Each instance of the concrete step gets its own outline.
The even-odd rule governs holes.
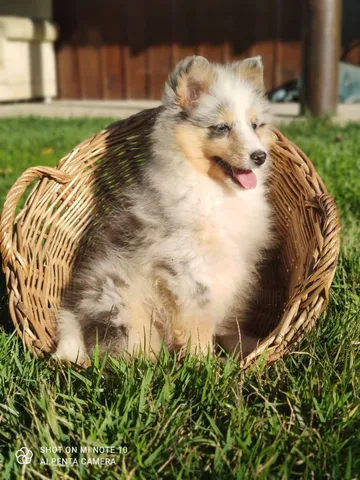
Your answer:
[[[125,100],[121,101],[97,100],[55,100],[48,102],[10,103],[0,104],[0,117],[34,116],[67,118],[70,117],[108,117],[116,119],[125,118],[142,110],[148,108],[152,108],[160,105],[160,101],[146,100]],[[271,105],[274,122],[274,124],[287,123],[294,121],[302,120],[304,118],[299,116],[299,104],[295,103],[275,103]],[[337,115],[334,117],[334,121],[341,123],[352,121],[360,122],[360,104],[343,104],[339,106]]]

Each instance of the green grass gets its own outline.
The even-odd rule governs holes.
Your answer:
[[[52,366],[31,356],[14,333],[0,329],[0,466],[3,478],[105,479],[122,478],[145,479],[169,478],[250,479],[308,478],[315,479],[360,479],[360,258],[359,254],[360,180],[360,125],[349,125],[341,128],[322,121],[285,126],[282,131],[309,155],[338,204],[343,228],[341,254],[328,308],[313,331],[298,348],[269,368],[260,363],[249,373],[244,374],[232,360],[223,366],[214,359],[187,358],[181,365],[165,353],[156,366],[142,360],[134,360],[130,365],[111,359],[105,367],[96,360],[88,370]],[[2,202],[9,187],[25,168],[37,164],[55,165],[58,159],[80,141],[110,122],[103,119],[81,120],[53,120],[33,118],[0,120],[0,193]],[[110,466],[82,465],[86,456],[79,448],[95,446],[128,448],[108,455],[116,463]],[[15,452],[24,445],[35,453],[31,464],[22,467],[16,463]],[[78,459],[79,465],[58,466],[40,463],[70,457]],[[77,453],[41,453],[41,447],[77,448]],[[2,320],[7,316],[6,304],[2,304]]]

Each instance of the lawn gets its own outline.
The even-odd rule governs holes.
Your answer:
[[[140,479],[174,478],[183,479],[205,478],[214,479],[278,479],[297,478],[360,479],[360,252],[360,125],[334,126],[324,120],[285,126],[282,131],[309,155],[338,204],[342,225],[341,253],[328,309],[309,336],[286,357],[269,367],[259,364],[249,373],[244,374],[233,360],[222,366],[214,359],[187,358],[181,366],[165,353],[155,366],[143,360],[134,360],[130,365],[110,359],[106,367],[96,359],[88,370],[51,366],[32,357],[12,331],[7,321],[6,298],[2,300],[1,318],[5,327],[0,329],[0,467],[2,478],[101,479],[127,478]],[[80,141],[110,123],[110,119],[66,119],[0,119],[0,194],[2,203],[7,191],[21,172],[32,165],[52,165]],[[15,451],[25,446],[33,452],[32,463],[21,466],[16,462]],[[93,450],[100,447],[114,448],[101,455],[111,465],[87,464],[89,458],[102,458]]]

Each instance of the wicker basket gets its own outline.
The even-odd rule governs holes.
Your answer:
[[[47,355],[54,350],[54,324],[62,293],[67,284],[80,242],[85,238],[87,231],[104,218],[113,192],[121,183],[134,181],[137,167],[144,159],[148,147],[149,133],[160,109],[150,109],[114,124],[79,145],[60,161],[57,168],[39,167],[31,168],[24,172],[8,193],[1,218],[1,250],[8,294],[11,317],[19,334],[34,353]],[[253,307],[254,324],[264,339],[257,349],[241,363],[245,369],[265,350],[265,360],[272,362],[281,356],[310,329],[328,303],[330,286],[336,269],[339,247],[339,220],[335,204],[308,158],[278,131],[273,130],[277,139],[272,153],[276,166],[270,180],[270,197],[274,207],[278,231],[281,238],[280,247],[261,269],[261,293]],[[38,180],[26,200],[25,205],[16,216],[17,205],[25,190],[34,180]]]

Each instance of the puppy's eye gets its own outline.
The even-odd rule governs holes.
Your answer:
[[[252,123],[251,121],[251,125],[253,129],[253,130],[257,130],[257,129],[262,127],[265,126],[265,123],[261,123],[257,121],[253,121]]]
[[[223,135],[229,132],[230,130],[230,126],[226,124],[217,124],[219,125],[211,126],[210,128],[212,131],[213,132],[219,135]]]

